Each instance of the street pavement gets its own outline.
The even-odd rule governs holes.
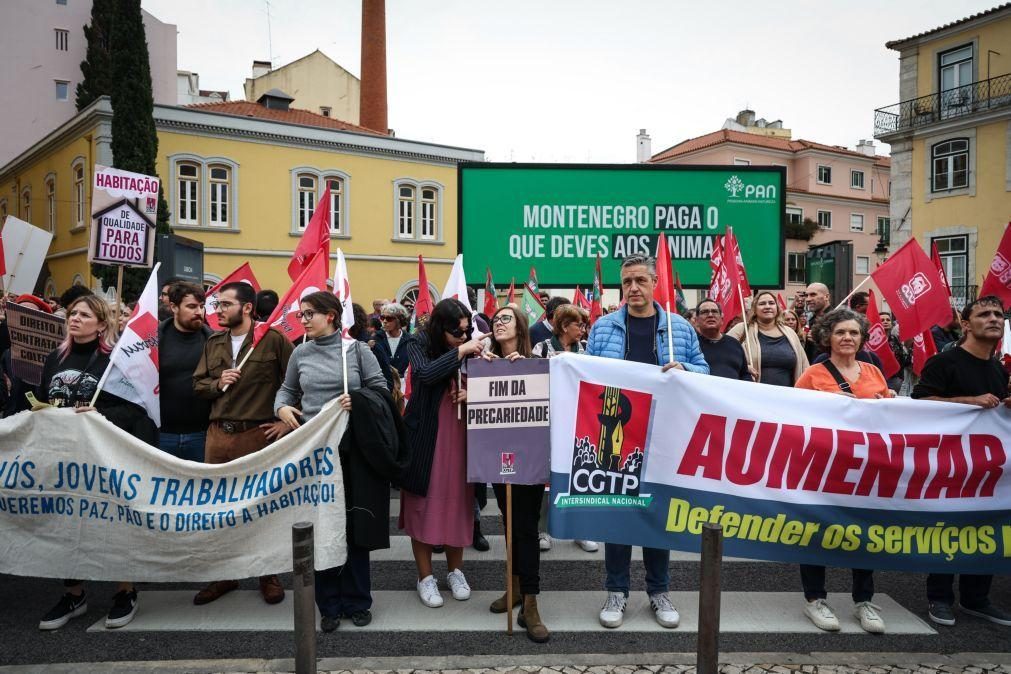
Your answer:
[[[455,602],[445,585],[445,557],[436,557],[436,572],[447,605],[437,610],[422,606],[414,590],[416,575],[408,538],[399,534],[392,516],[393,546],[373,555],[374,622],[366,628],[356,628],[346,619],[335,633],[318,635],[318,654],[327,671],[347,668],[413,670],[420,668],[454,670],[483,667],[595,664],[594,658],[608,659],[603,665],[636,671],[635,662],[659,665],[670,660],[642,659],[643,654],[690,654],[696,651],[699,567],[697,554],[671,553],[671,595],[683,618],[680,628],[666,631],[653,621],[644,591],[644,576],[638,551],[633,562],[633,592],[624,626],[613,631],[598,626],[597,613],[605,597],[603,550],[587,554],[570,541],[555,541],[551,550],[541,555],[541,612],[553,636],[542,646],[529,641],[518,625],[513,636],[505,634],[505,616],[490,614],[487,604],[502,591],[505,571],[501,520],[493,499],[483,512],[482,525],[494,545],[490,552],[466,551],[464,569],[474,594],[468,602]],[[152,663],[145,671],[274,671],[266,663],[289,662],[294,655],[291,596],[277,606],[268,606],[258,597],[255,580],[244,580],[241,590],[205,607],[192,606],[192,597],[202,583],[140,584],[138,616],[121,630],[105,630],[103,622],[116,587],[111,583],[88,583],[89,612],[53,633],[37,630],[39,618],[57,599],[63,590],[60,581],[0,575],[0,665],[40,665],[24,671],[128,671],[139,662]],[[889,630],[885,635],[863,634],[852,615],[848,569],[829,569],[829,598],[844,628],[837,634],[820,632],[805,619],[797,565],[726,559],[722,569],[721,652],[760,654],[737,661],[749,667],[726,674],[759,674],[747,668],[765,663],[780,664],[797,654],[839,653],[834,661],[821,659],[819,665],[844,667],[850,658],[889,657],[884,654],[927,653],[915,662],[903,664],[913,674],[919,666],[958,654],[969,659],[951,666],[961,673],[977,654],[993,653],[998,663],[1011,662],[1011,630],[960,614],[954,627],[941,627],[927,621],[923,573],[876,572],[876,596]],[[1011,578],[995,578],[991,599],[1011,607]],[[378,658],[394,658],[394,665],[367,664]],[[219,663],[189,668],[183,661]],[[254,662],[253,669],[221,665]],[[400,509],[394,491],[391,513]],[[59,663],[96,663],[91,668]],[[469,662],[448,662],[447,657],[461,658]],[[281,580],[291,588],[290,574]]]

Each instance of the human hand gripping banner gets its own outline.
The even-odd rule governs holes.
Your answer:
[[[345,563],[345,500],[337,448],[348,423],[348,414],[332,403],[311,421],[260,451],[226,464],[214,465],[183,461],[135,439],[96,413],[53,408],[19,414],[0,421],[0,572],[41,577],[162,582],[199,581],[273,574],[291,569],[291,525],[304,520],[314,524],[316,568],[324,569]]]
[[[1011,478],[1005,442],[1011,437],[1011,410],[1003,406],[988,410],[969,405],[905,399],[859,400],[833,394],[735,381],[622,361],[566,354],[550,360],[552,438],[550,534],[562,538],[585,539],[698,552],[704,522],[722,524],[726,556],[855,568],[929,572],[1005,574],[1011,572]]]

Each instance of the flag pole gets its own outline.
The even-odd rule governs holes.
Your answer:
[[[838,309],[844,307],[849,299],[862,287],[869,281],[871,280],[871,276],[869,274],[865,279],[858,284],[835,308]]]
[[[348,354],[347,343],[342,334],[341,339],[342,350],[341,348],[342,364],[343,386],[345,396],[348,394],[348,371],[347,358]],[[359,373],[361,377],[364,373]]]
[[[667,297],[666,304],[666,322],[668,341],[668,345],[669,363],[674,363],[673,341],[671,316],[670,311],[670,299]]]
[[[457,380],[458,394],[462,389],[462,371],[458,368],[457,375]],[[462,402],[457,402],[457,419],[462,421]]]
[[[739,282],[736,287],[739,298],[742,314],[744,330],[744,342],[749,363],[749,368],[753,368],[753,357],[748,335],[748,322],[744,304],[743,295]]]
[[[240,371],[250,357],[252,353],[255,348],[256,344],[253,344],[247,353],[235,368]],[[221,389],[222,393],[226,392],[231,384],[227,384]]]

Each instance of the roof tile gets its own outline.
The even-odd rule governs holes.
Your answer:
[[[655,163],[724,143],[735,143],[794,153],[806,150],[816,150],[870,159],[867,155],[841,146],[834,146],[801,139],[794,140],[760,135],[727,129],[717,131],[684,141],[653,156],[649,161]],[[887,163],[889,158],[875,157],[875,164],[881,164],[883,159]]]
[[[269,109],[257,103],[246,101],[227,101],[223,102],[194,103],[184,107],[212,113],[255,118],[305,126],[311,126],[336,130],[341,130],[380,136],[385,135],[364,127],[302,109],[291,108],[287,110]]]

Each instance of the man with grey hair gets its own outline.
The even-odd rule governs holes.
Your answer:
[[[406,331],[409,321],[409,312],[402,304],[394,302],[385,304],[381,309],[380,316],[382,323],[383,330],[375,335],[375,348],[380,349],[385,352],[391,364],[403,378],[408,366],[407,347],[414,338]]]
[[[710,371],[701,351],[695,330],[679,315],[671,314],[669,331],[666,312],[653,298],[657,280],[655,261],[647,256],[633,256],[625,259],[621,267],[621,285],[626,304],[616,311],[598,319],[590,332],[586,353],[593,356],[612,358],[661,366],[662,371],[685,370],[706,374]],[[605,558],[607,599],[599,615],[599,621],[604,627],[616,628],[622,624],[630,586],[631,545],[605,543]],[[643,548],[643,561],[646,572],[647,593],[657,622],[663,627],[672,628],[679,624],[679,614],[669,598],[669,549]]]

